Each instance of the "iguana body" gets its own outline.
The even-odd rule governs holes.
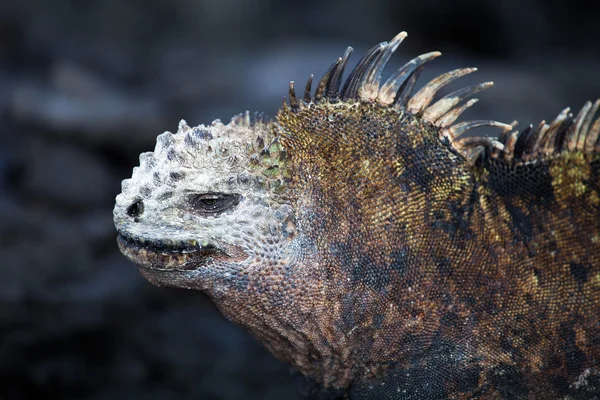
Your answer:
[[[487,120],[454,124],[455,118],[476,101],[467,97],[491,84],[461,89],[432,104],[432,98],[440,87],[474,69],[456,70],[435,79],[414,95],[414,84],[425,63],[439,55],[431,52],[410,61],[381,86],[381,71],[405,34],[367,52],[341,88],[343,70],[350,50],[330,68],[311,95],[310,82],[303,100],[298,100],[291,84],[289,106],[284,104],[275,122],[249,121],[249,117],[236,117],[231,124],[191,128],[182,122],[177,133],[160,135],[155,153],[145,153],[117,199],[115,218],[121,250],[156,284],[208,291],[224,314],[259,338],[277,357],[288,362],[318,388],[321,398],[382,399],[591,399],[600,398],[600,119],[592,120],[600,103],[588,103],[575,118],[566,110],[552,123],[509,134],[511,126]],[[498,140],[483,138],[456,139],[463,131],[484,124],[504,129]]]

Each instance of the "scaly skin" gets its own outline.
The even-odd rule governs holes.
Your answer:
[[[143,153],[131,179],[125,180],[114,210],[120,250],[155,284],[207,291],[227,318],[247,328],[277,357],[289,363],[319,389],[319,398],[384,399],[580,399],[600,398],[600,154],[598,136],[600,122],[590,124],[595,110],[589,103],[576,118],[563,113],[552,124],[519,133],[504,132],[498,139],[456,139],[466,125],[454,124],[457,94],[433,105],[426,90],[437,91],[433,84],[411,96],[410,79],[392,90],[376,78],[404,34],[365,57],[340,91],[341,73],[349,52],[323,77],[312,98],[309,91],[301,103],[291,91],[290,106],[282,107],[275,122],[250,121],[248,115],[235,118],[230,124],[191,128],[182,122],[177,133],[160,135],[154,153]],[[488,121],[488,126],[511,127]]]

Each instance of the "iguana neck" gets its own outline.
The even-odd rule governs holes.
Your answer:
[[[303,232],[318,244],[321,251],[335,251],[335,247],[358,249],[384,265],[392,263],[395,256],[386,253],[385,247],[390,247],[389,253],[393,253],[396,243],[408,248],[424,245],[423,238],[441,229],[460,229],[463,222],[461,213],[472,200],[475,186],[473,171],[451,147],[441,139],[437,128],[409,113],[365,103],[348,104],[344,103],[332,104],[311,105],[296,112],[282,111],[278,117],[282,129],[282,142],[294,166],[293,186],[298,193],[297,211],[305,214],[298,220],[305,221]]]

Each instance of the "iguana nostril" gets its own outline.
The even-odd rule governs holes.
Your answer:
[[[138,200],[134,201],[127,209],[126,211],[129,216],[134,218],[137,223],[137,219],[143,214],[144,210],[144,205],[143,201],[138,199]]]

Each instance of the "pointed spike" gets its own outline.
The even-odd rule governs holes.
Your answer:
[[[308,104],[308,103],[312,102],[311,91],[312,84],[313,78],[314,77],[313,74],[311,74],[308,79],[305,87],[304,98],[304,102]]]
[[[596,113],[600,105],[600,99],[598,99],[593,105],[589,100],[578,114],[577,118],[581,117],[580,124],[575,130],[574,134],[576,141],[575,150],[584,151],[587,147],[587,137],[589,134],[589,128]]]
[[[490,139],[489,147],[492,151],[491,155],[493,159],[494,158],[498,158],[501,154],[503,154],[505,149],[504,142],[499,139],[507,140],[506,139],[511,131],[507,130],[503,130],[500,134],[497,139],[491,138],[484,138],[486,139]]]
[[[325,74],[324,74],[319,82],[315,91],[314,99],[317,103],[321,101],[325,94],[326,89],[331,78],[334,72],[338,67],[342,60],[340,56],[329,68]]]
[[[292,109],[295,110],[299,109],[300,105],[296,96],[295,90],[294,87],[294,81],[290,81],[289,85],[289,89],[290,103]]]
[[[578,137],[583,130],[583,124],[587,121],[588,127],[590,120],[589,113],[593,105],[589,100],[584,105],[580,110],[575,118],[574,122],[567,131],[563,140],[563,144],[562,148],[565,148],[570,151],[574,151],[577,146]]]
[[[409,100],[407,109],[414,114],[421,113],[431,102],[436,94],[441,88],[458,78],[471,73],[477,71],[477,68],[464,68],[458,69],[440,75],[429,82],[424,86]]]
[[[486,148],[482,146],[477,146],[479,147],[474,147],[469,149],[463,153],[467,162],[468,165],[475,166],[478,162],[480,160],[484,157]]]
[[[538,138],[539,138],[543,139],[539,142],[540,146],[536,149],[534,144],[533,157],[536,157],[541,154],[545,154],[544,151],[544,145],[550,135],[548,135],[548,133],[550,126],[550,125],[545,124],[542,128],[538,136]]]
[[[494,149],[495,147],[490,138],[478,137],[471,137],[467,138],[461,138],[451,143],[452,147],[462,155],[468,163],[466,164],[473,166],[485,155],[487,149]]]
[[[546,121],[542,120],[532,131],[528,141],[530,145],[531,149],[533,146],[537,140],[537,139],[539,135],[542,131],[545,125],[546,126],[547,126]]]
[[[592,110],[589,110],[587,115],[582,125],[581,130],[580,132],[585,135],[587,135],[590,126],[595,115],[600,108],[600,99],[597,99],[594,103],[591,109]]]
[[[512,132],[507,138],[504,144],[505,146],[504,155],[504,159],[507,161],[511,161],[513,158],[516,145],[519,135],[519,130]]]
[[[535,138],[535,141],[532,146],[531,151],[527,151],[524,155],[524,158],[534,158],[538,156],[540,152],[541,144],[545,139],[546,134],[550,126],[543,121],[543,123],[540,123],[533,133],[531,139]]]
[[[534,147],[537,142],[539,137],[544,133],[547,128],[548,130],[548,124],[546,124],[546,120],[542,120],[537,126],[532,129],[527,140],[525,144],[525,148],[523,150],[523,159],[529,159],[534,153]]]
[[[401,87],[397,94],[394,104],[394,109],[399,110],[407,107],[407,104],[411,97],[419,77],[424,69],[424,64],[418,68],[410,75],[408,79]]]
[[[506,142],[508,138],[511,133],[511,130],[506,129],[501,132],[496,140],[504,145]],[[508,124],[512,127],[510,128],[513,129],[515,127],[511,124]]]
[[[520,158],[525,151],[533,131],[533,125],[530,125],[521,132],[519,134],[517,137],[517,142],[515,143],[514,154],[514,158]]]
[[[430,122],[434,122],[447,113],[454,107],[462,101],[476,93],[489,88],[493,86],[493,82],[486,82],[474,85],[457,90],[447,95],[435,103],[424,110],[422,118]]]
[[[286,97],[284,95],[283,98],[282,107],[285,112],[287,112],[291,109],[290,108],[287,103]]]
[[[499,156],[504,153],[504,148],[500,149],[496,147],[493,147],[492,149],[491,147],[490,158],[494,159],[498,159]]]
[[[587,133],[586,137],[585,146],[582,150],[586,153],[591,154],[595,152],[600,152],[600,143],[599,139],[600,135],[600,115],[594,123],[591,128]]]
[[[341,92],[341,96],[343,100],[355,99],[359,99],[359,88],[366,70],[377,60],[381,53],[386,48],[387,44],[386,42],[382,42],[371,48],[359,61],[347,79]]]
[[[563,147],[569,151],[574,151],[577,146],[577,142],[581,131],[582,125],[588,116],[588,114],[593,104],[588,100],[580,110],[575,118],[574,123],[570,126],[565,135],[563,139]]]
[[[339,99],[340,95],[340,88],[342,81],[343,74],[349,58],[353,51],[353,47],[347,47],[347,48],[336,67],[330,80],[328,83],[327,92],[327,97],[330,99]]]
[[[554,153],[558,153],[562,151],[562,147],[564,143],[564,139],[568,130],[574,123],[573,115],[570,112],[566,121],[560,126],[551,142],[546,143],[548,147],[546,150],[548,154]]]
[[[465,103],[461,106],[453,109],[443,116],[434,122],[434,125],[444,128],[449,126],[453,124],[456,119],[465,111],[480,100],[476,98],[472,98]]]
[[[372,68],[371,67],[362,82],[359,90],[360,96],[362,99],[371,101],[377,98],[379,91],[380,83],[383,71],[387,65],[391,57],[403,40],[407,37],[407,33],[403,31],[394,37],[385,47],[383,51],[377,59]]]
[[[444,129],[449,134],[445,135],[453,141],[458,137],[467,131],[479,127],[484,126],[497,127],[503,130],[510,130],[512,129],[511,125],[492,120],[475,120],[473,121],[467,121],[456,124]]]
[[[504,150],[504,145],[496,140],[495,138],[485,137],[474,136],[470,137],[466,137],[458,139],[451,143],[456,146],[461,148],[468,147],[482,147],[495,148],[500,150]]]
[[[559,114],[550,124],[545,132],[543,136],[539,136],[537,141],[538,145],[538,151],[545,155],[551,153],[555,147],[556,137],[559,130],[563,125],[569,116],[570,108],[567,107],[559,113]]]
[[[393,103],[397,96],[399,90],[414,73],[427,63],[435,58],[439,57],[441,53],[437,51],[432,52],[421,55],[413,59],[397,70],[383,85],[379,91],[378,97],[377,99],[380,104],[389,105]]]
[[[496,140],[504,145],[505,145],[510,136],[513,132],[510,131],[515,128],[518,124],[518,120],[514,120],[509,124],[511,128],[512,129],[504,129],[498,136]]]

